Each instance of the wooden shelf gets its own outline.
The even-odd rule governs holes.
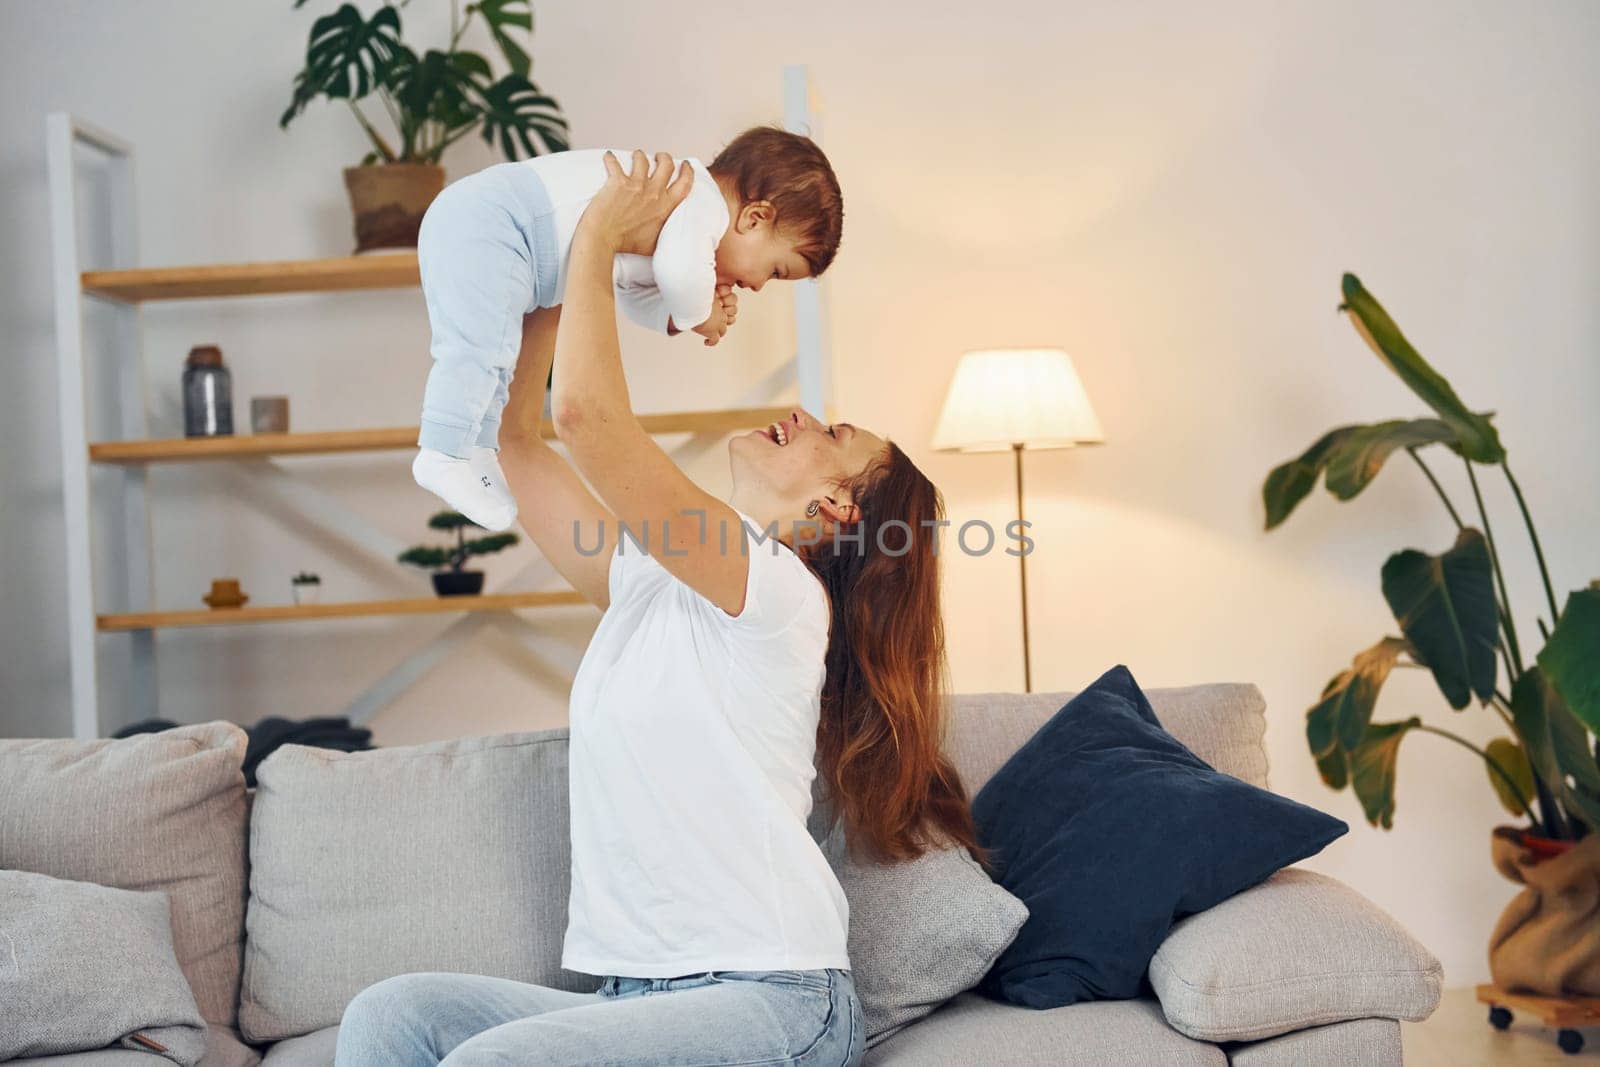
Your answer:
[[[415,426],[383,429],[334,431],[310,433],[268,434],[95,443],[89,446],[89,460],[99,463],[128,464],[259,458],[264,456],[330,454],[415,448],[418,430]],[[791,410],[787,405],[707,411],[640,415],[642,427],[650,434],[697,433],[723,434],[756,428],[786,418]],[[545,437],[554,437],[553,426],[547,420],[542,428]]]
[[[419,284],[418,260],[414,251],[324,259],[83,272],[80,279],[84,293],[128,303],[150,300],[219,297],[413,287]]]
[[[474,596],[434,597],[359,602],[146,612],[98,616],[97,627],[102,633],[163,628],[180,628],[296,620],[449,613],[579,605],[588,603],[578,592],[567,591],[496,594]]]

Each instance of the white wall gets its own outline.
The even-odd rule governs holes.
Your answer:
[[[1315,862],[1389,907],[1443,957],[1452,985],[1484,978],[1483,941],[1510,889],[1488,869],[1487,829],[1501,818],[1479,767],[1442,741],[1413,738],[1401,758],[1397,829],[1367,829],[1352,797],[1324,791],[1303,748],[1302,711],[1351,654],[1393,628],[1377,587],[1378,566],[1397,547],[1444,548],[1451,525],[1413,470],[1397,463],[1361,501],[1340,507],[1319,493],[1279,532],[1263,535],[1258,491],[1264,473],[1332,425],[1421,412],[1334,311],[1340,271],[1356,270],[1472,405],[1493,411],[1533,506],[1560,589],[1595,577],[1600,507],[1600,198],[1600,9],[1589,3],[1124,4],[1021,3],[980,8],[823,2],[792,8],[591,3],[538,5],[537,78],[566,104],[580,142],[709,153],[744,124],[778,118],[780,64],[809,62],[826,106],[825,142],[846,188],[849,224],[831,284],[839,414],[896,437],[944,489],[952,516],[1005,522],[1012,504],[1009,458],[933,455],[925,446],[955,359],[967,347],[1052,343],[1072,351],[1111,437],[1106,448],[1028,456],[1029,507],[1039,548],[1030,562],[1036,688],[1076,688],[1120,660],[1148,686],[1252,679],[1267,693],[1275,786],[1358,824]],[[363,151],[349,116],[318,106],[286,134],[275,128],[312,14],[275,0],[235,4],[67,2],[0,5],[0,303],[9,381],[1,419],[0,736],[69,731],[42,116],[66,108],[137,143],[143,258],[153,264],[341,254],[350,240],[338,169]],[[173,388],[187,346],[215,339],[233,364],[238,396],[287,391],[297,429],[393,425],[413,418],[425,366],[425,321],[415,292],[150,306],[144,316],[157,429],[172,430]],[[448,622],[426,619],[172,632],[161,636],[161,710],[179,720],[331,713]],[[164,607],[194,604],[213,576],[237,574],[260,603],[281,601],[292,570],[321,569],[334,596],[384,596],[424,587],[422,578],[333,549],[219,469],[170,467],[156,472],[159,594]],[[528,681],[509,639],[487,637],[377,720],[381,742],[563,722],[561,678]],[[775,289],[748,302],[735,342],[713,352],[628,334],[629,376],[641,409],[724,405],[787,355],[788,301]],[[945,557],[953,676],[960,690],[1020,688],[1014,558]],[[306,462],[314,478],[397,536],[411,536],[431,506],[389,456]],[[1503,482],[1488,484],[1524,632],[1542,600]],[[1485,713],[1451,714],[1424,678],[1407,672],[1385,694],[1383,715],[1424,714],[1478,739],[1493,736]],[[595,615],[576,610],[534,618],[571,670]],[[406,22],[437,37],[444,4],[414,3]],[[448,160],[457,176],[491,159],[475,143]],[[726,487],[716,453],[693,468],[711,489]],[[1439,457],[1447,482],[1466,504],[1460,472]]]

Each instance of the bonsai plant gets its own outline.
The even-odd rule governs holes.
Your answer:
[[[469,540],[465,536],[464,530],[470,526],[482,529],[458,512],[442,511],[430,517],[428,524],[431,529],[456,532],[456,544],[448,547],[415,546],[400,554],[397,561],[434,570],[432,581],[438,596],[475,595],[481,592],[484,580],[484,572],[463,570],[468,558],[496,553],[518,542],[519,538],[514,532],[503,532]]]
[[[1299,456],[1271,470],[1263,487],[1267,530],[1280,525],[1319,480],[1339,500],[1353,499],[1375,478],[1390,457],[1404,451],[1444,506],[1458,532],[1454,544],[1436,555],[1412,548],[1392,554],[1381,569],[1380,585],[1401,633],[1382,637],[1329,682],[1306,714],[1307,742],[1324,783],[1336,790],[1351,787],[1372,826],[1393,827],[1398,750],[1410,734],[1442,738],[1479,760],[1499,801],[1523,825],[1496,830],[1491,841],[1498,870],[1529,885],[1506,912],[1491,939],[1491,969],[1502,988],[1600,996],[1600,750],[1593,735],[1600,727],[1600,582],[1572,592],[1559,604],[1534,524],[1490,414],[1472,411],[1410,344],[1381,305],[1352,274],[1343,276],[1343,310],[1374,352],[1435,414],[1332,429]],[[1545,612],[1537,620],[1542,647],[1517,627],[1477,467],[1498,466],[1515,500],[1542,580]],[[1379,723],[1372,718],[1381,688],[1395,667],[1427,670],[1457,713],[1475,705],[1506,732],[1482,747],[1419,716]],[[1468,524],[1421,452],[1441,447],[1462,463],[1480,527]]]
[[[344,171],[355,217],[357,252],[384,247],[414,247],[422,216],[445,182],[440,160],[447,147],[475,130],[512,160],[568,148],[568,126],[558,103],[530,80],[532,60],[518,37],[532,36],[531,0],[478,0],[461,9],[451,0],[451,35],[443,50],[428,49],[420,55],[402,41],[400,3],[383,2],[369,19],[349,2],[312,23],[304,68],[296,75],[291,102],[279,120],[284,129],[316,98],[345,102],[371,146],[360,165]],[[480,19],[510,70],[497,79],[483,54],[460,47],[463,35]],[[390,138],[381,133],[361,104],[375,97],[394,130]]]
[[[291,582],[294,600],[297,605],[316,603],[319,599],[321,588],[321,580],[319,575],[311,572],[302,571],[292,577]]]

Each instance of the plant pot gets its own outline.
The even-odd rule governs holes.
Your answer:
[[[480,594],[484,583],[484,571],[460,571],[447,570],[435,572],[432,576],[433,585],[439,596],[458,596],[475,595]]]
[[[318,603],[320,599],[321,588],[320,584],[306,583],[302,584],[294,584],[292,588],[295,605],[305,605]]]
[[[1600,996],[1600,834],[1592,834],[1577,843],[1538,838],[1510,828],[1500,828],[1491,837],[1493,865],[1510,880],[1526,887],[1508,904],[1492,932],[1489,948],[1491,974],[1497,988],[1509,992],[1530,992],[1550,996]]]
[[[424,213],[445,184],[444,168],[433,164],[391,163],[345,168],[344,176],[353,212],[357,253],[382,249],[416,248],[419,229]]]

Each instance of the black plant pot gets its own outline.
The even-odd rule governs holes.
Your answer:
[[[444,570],[432,573],[432,581],[437,594],[441,596],[452,596],[475,595],[481,593],[484,582],[484,571],[464,571]]]

